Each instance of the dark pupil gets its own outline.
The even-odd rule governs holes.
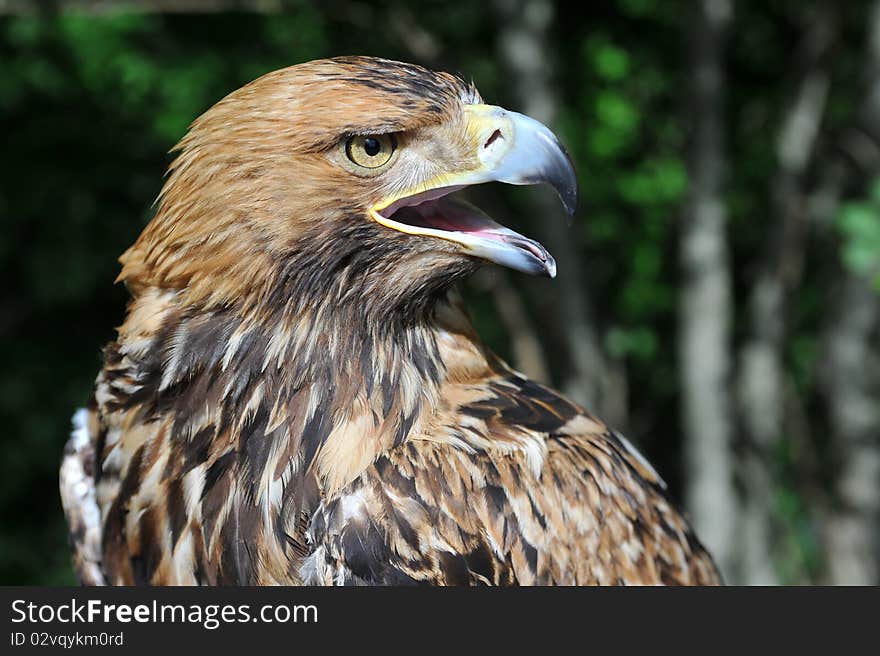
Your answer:
[[[381,149],[381,145],[378,139],[372,138],[366,138],[363,143],[364,150],[367,155],[371,157],[375,156],[379,153]]]

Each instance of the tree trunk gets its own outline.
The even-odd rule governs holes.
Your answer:
[[[877,339],[877,327],[880,322],[880,305],[877,295],[866,280],[847,273],[836,295],[835,319],[829,326],[826,335],[827,369],[826,392],[829,403],[835,458],[839,466],[831,512],[825,525],[829,583],[845,585],[880,584],[880,545],[878,541],[880,526],[880,411],[877,393],[879,385],[877,350],[871,343],[872,333]]]
[[[725,155],[723,132],[723,103],[724,85],[722,59],[724,36],[732,9],[728,0],[702,0],[697,4],[688,38],[690,49],[690,105],[687,110],[694,123],[688,153],[690,191],[681,226],[680,262],[683,275],[680,308],[679,358],[682,383],[687,491],[686,501],[699,535],[712,553],[725,576],[730,580],[733,570],[735,520],[738,506],[734,488],[731,442],[732,424],[729,403],[731,299],[731,285],[725,229],[725,209],[722,199]]]
[[[832,39],[831,21],[825,12],[817,12],[811,21],[799,52],[797,68],[801,70],[801,81],[785,113],[777,145],[778,173],[771,182],[773,215],[775,220],[749,300],[751,332],[740,353],[738,389],[742,421],[746,439],[739,469],[744,495],[740,519],[740,571],[743,584],[770,585],[778,582],[773,563],[773,503],[775,482],[773,450],[783,437],[785,373],[783,361],[789,297],[800,281],[807,223],[803,179],[813,152],[826,103],[830,79],[823,60]]]
[[[880,393],[880,298],[867,278],[844,270],[840,283],[833,293],[833,306],[823,335],[825,360],[823,388],[828,403],[834,456],[837,466],[832,499],[824,527],[827,562],[827,581],[834,584],[880,584]],[[858,126],[845,141],[850,159],[860,167],[859,179],[876,180],[880,174],[880,0],[873,3],[869,18],[864,99],[858,116]],[[821,207],[825,212],[823,219],[829,223],[837,211],[833,199],[840,196],[839,189]],[[847,177],[839,164],[835,178],[841,184]]]
[[[563,373],[561,387],[574,399],[589,406],[604,416],[607,421],[618,425],[624,418],[608,415],[618,409],[609,397],[614,393],[608,389],[608,377],[588,292],[585,288],[582,255],[572,230],[566,226],[556,201],[548,194],[532,196],[532,215],[542,219],[534,225],[535,232],[557,259],[559,273],[551,292],[552,319],[564,332],[564,347],[571,358],[570,370]],[[553,18],[553,3],[548,0],[495,0],[494,6],[501,25],[499,36],[500,56],[508,73],[519,110],[548,125],[553,124],[557,114],[559,101],[554,88],[553,48],[547,33]]]

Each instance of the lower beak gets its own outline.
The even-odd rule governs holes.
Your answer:
[[[442,197],[465,186],[490,182],[500,182],[517,185],[548,184],[554,188],[568,214],[572,215],[576,211],[578,196],[577,178],[569,156],[554,134],[546,126],[527,116],[490,105],[468,105],[463,108],[470,143],[476,144],[475,166],[459,172],[448,172],[408,193],[397,195],[378,204],[371,211],[372,218],[381,224],[406,233],[437,237],[458,243],[470,255],[527,273],[555,276],[556,268],[554,259],[541,244],[498,224],[476,208],[462,201]]]

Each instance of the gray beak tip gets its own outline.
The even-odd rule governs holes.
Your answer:
[[[579,187],[576,172],[570,155],[558,139],[553,138],[559,155],[548,176],[548,180],[555,189],[567,214],[569,226],[578,208],[579,194]]]
[[[578,208],[579,193],[577,185],[575,182],[574,185],[559,190],[558,194],[568,217],[568,222],[570,223]]]

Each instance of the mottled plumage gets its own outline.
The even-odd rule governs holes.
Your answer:
[[[182,142],[152,221],[123,257],[121,278],[133,296],[117,339],[107,346],[93,399],[66,449],[60,482],[79,575],[84,583],[137,584],[712,584],[719,578],[710,558],[667,496],[662,480],[624,438],[565,398],[513,371],[481,345],[454,291],[454,283],[488,259],[533,272],[555,273],[553,260],[540,245],[440,199],[432,191],[493,179],[518,183],[549,180],[550,173],[510,169],[531,135],[548,135],[522,117],[483,105],[475,89],[456,77],[386,60],[343,58],[305,64],[269,74],[225,98],[196,121]],[[354,136],[393,134],[394,156],[374,172],[343,159]],[[567,189],[555,171],[553,181],[566,201]]]

